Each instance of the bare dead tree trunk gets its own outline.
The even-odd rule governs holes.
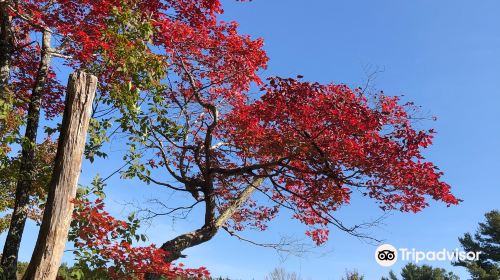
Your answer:
[[[26,221],[29,202],[29,194],[32,187],[32,182],[37,132],[39,125],[41,96],[46,82],[51,59],[51,50],[50,46],[51,40],[51,34],[50,30],[44,30],[43,35],[41,55],[41,59],[30,101],[28,111],[25,135],[23,140],[21,164],[18,176],[18,180],[16,188],[15,203],[14,210],[12,214],[11,221],[2,256],[1,264],[4,269],[4,273],[8,280],[16,280],[17,261],[19,249]]]
[[[212,239],[218,231],[251,196],[254,191],[261,185],[264,179],[262,178],[258,178],[245,188],[229,207],[227,207],[216,219],[215,217],[210,220],[205,222],[204,226],[194,231],[180,235],[171,240],[164,243],[160,248],[169,253],[165,260],[168,262],[172,262],[180,258],[187,257],[181,253],[186,249],[206,242]],[[147,274],[145,278],[147,280],[159,280],[161,276],[154,274]],[[206,212],[212,212],[215,205],[206,201]]]
[[[54,168],[51,180],[48,197],[40,230],[35,248],[30,262],[23,279],[28,280],[55,280],[66,243],[74,206],[72,200],[76,197],[77,185],[80,173],[87,132],[97,85],[97,77],[81,72],[76,72],[71,75],[68,84],[65,108]]]

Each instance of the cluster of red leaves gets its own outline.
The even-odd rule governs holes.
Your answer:
[[[242,91],[248,90],[250,82],[262,83],[255,71],[265,68],[268,59],[262,48],[264,42],[260,39],[254,40],[247,36],[243,36],[237,33],[238,25],[234,22],[193,27],[183,22],[166,19],[156,24],[158,31],[157,45],[162,45],[171,57],[172,62],[176,67],[175,71],[187,81],[183,67],[190,69],[200,69],[192,73],[196,79],[196,85],[200,87],[207,84],[211,85],[210,90],[212,94],[209,98],[214,99],[222,96],[230,100],[242,95]],[[183,88],[179,90],[186,90],[190,87]]]
[[[371,102],[361,93],[344,85],[308,83],[290,79],[271,78],[268,86],[263,88],[264,94],[260,100],[252,104],[243,104],[237,107],[225,117],[219,136],[240,149],[236,154],[240,162],[252,162],[265,165],[270,162],[276,162],[277,167],[260,172],[275,172],[270,177],[273,186],[272,193],[273,199],[294,209],[296,218],[314,229],[307,232],[318,244],[326,241],[328,233],[326,225],[333,220],[331,213],[350,201],[352,189],[359,189],[366,195],[378,201],[384,209],[418,212],[428,205],[426,195],[450,205],[456,204],[460,201],[450,193],[450,186],[441,180],[442,173],[431,163],[426,161],[420,151],[432,142],[432,131],[417,131],[412,126],[410,117],[396,97],[379,96]]]
[[[130,229],[131,225],[125,221],[117,220],[104,211],[104,204],[102,200],[98,199],[94,202],[84,199],[74,201],[76,207],[74,213],[73,227],[78,230],[69,237],[74,241],[75,249],[80,252],[90,252],[89,262],[93,262],[89,265],[94,269],[105,270],[110,277],[120,279],[143,279],[146,273],[153,273],[161,275],[171,279],[178,277],[182,277],[192,279],[201,279],[209,277],[209,272],[203,267],[196,269],[184,268],[182,264],[175,265],[171,263],[165,262],[164,258],[168,253],[161,249],[157,248],[153,245],[147,246],[132,246],[131,242],[132,238]]]
[[[16,99],[15,106],[24,112],[28,110],[28,105],[32,90],[35,83],[36,74],[38,70],[37,64],[32,61],[38,61],[37,48],[27,48],[22,54],[15,59],[13,64],[14,68],[13,75],[11,82],[11,87],[16,89],[14,92]],[[41,105],[44,109],[47,118],[51,119],[63,111],[63,98],[65,88],[59,82],[54,71],[51,66],[48,73],[47,79],[45,83],[41,97]]]
[[[99,56],[105,52],[107,57],[113,57],[116,44],[112,34],[106,34],[105,31],[114,15],[122,9],[132,9],[138,12],[143,19],[154,22],[159,26],[171,25],[175,21],[192,29],[191,34],[198,34],[197,28],[203,29],[216,25],[216,14],[222,12],[219,0],[172,0],[168,1],[154,0],[43,0],[27,0],[10,2],[13,19],[13,28],[17,42],[13,56],[13,72],[11,86],[20,101],[18,104],[20,108],[25,109],[27,100],[31,93],[39,70],[40,52],[40,40],[43,30],[50,30],[53,38],[52,43],[52,51],[56,51],[68,58],[64,62],[69,66],[75,68],[85,67],[95,64],[99,61]],[[42,107],[46,112],[48,119],[62,112],[64,87],[57,79],[54,71],[51,66],[49,72],[42,96]],[[98,73],[100,82],[104,85],[120,80],[114,73],[117,69],[102,67],[102,71]],[[167,30],[166,35],[174,33]],[[166,30],[162,29],[159,33]]]
[[[106,40],[103,33],[106,29],[114,10],[131,7],[141,13],[143,17],[153,20],[159,20],[167,18],[167,13],[177,20],[184,21],[193,26],[201,26],[214,23],[216,14],[222,11],[218,0],[172,0],[168,1],[154,0],[87,0],[83,1],[71,0],[27,0],[16,4],[17,13],[31,20],[32,31],[41,31],[41,27],[47,28],[62,38],[66,54],[71,55],[74,63],[84,64],[92,61],[96,53],[103,49],[113,50],[112,42]]]
[[[449,205],[457,204],[458,200],[450,192],[450,187],[441,180],[442,173],[422,156],[421,150],[431,144],[433,131],[417,131],[411,124],[411,118],[397,98],[381,96],[370,102],[362,93],[342,85],[309,83],[290,79],[270,79],[269,84],[263,87],[263,96],[258,102],[248,103],[247,95],[251,82],[263,85],[256,72],[266,67],[267,57],[262,49],[263,42],[237,33],[237,23],[218,22],[216,16],[223,11],[218,0],[55,0],[26,0],[16,6],[19,13],[32,19],[32,24],[20,24],[19,31],[27,38],[42,26],[50,28],[59,38],[65,54],[72,57],[69,66],[82,66],[97,64],[104,54],[112,63],[102,65],[99,79],[101,85],[135,82],[129,88],[144,90],[134,76],[139,73],[119,72],[118,67],[126,63],[128,56],[117,52],[123,44],[119,37],[104,33],[116,12],[133,10],[136,16],[152,25],[154,30],[150,38],[138,37],[136,42],[129,42],[130,49],[144,47],[144,52],[166,62],[169,90],[161,93],[162,101],[170,105],[166,114],[157,118],[157,123],[165,123],[170,114],[179,127],[187,126],[190,142],[168,139],[163,140],[171,148],[156,155],[164,158],[149,160],[152,168],[170,165],[181,172],[174,177],[183,183],[198,182],[200,178],[215,178],[215,182],[204,182],[214,186],[220,213],[236,198],[244,185],[258,176],[265,177],[267,185],[259,189],[280,206],[294,210],[294,217],[312,228],[307,232],[318,244],[325,241],[328,235],[327,224],[336,223],[332,213],[341,206],[350,203],[352,189],[356,189],[379,202],[382,208],[418,212],[428,205],[427,197],[442,201]],[[251,199],[233,215],[234,228],[242,230],[245,222],[260,229],[265,229],[265,222],[276,216],[278,206],[262,206]],[[98,246],[101,256],[122,262],[118,255],[107,250],[119,250],[130,259],[135,255],[127,250],[127,243],[100,244],[101,240],[85,234],[81,246]],[[36,73],[35,68],[29,65],[40,50],[28,46],[19,60],[18,86],[29,85]],[[106,214],[101,222],[108,223],[110,227],[97,228],[81,225],[85,231],[112,235],[113,229],[123,227]],[[224,149],[210,148],[215,140],[224,144]],[[51,92],[58,92],[58,86],[54,79],[54,84],[48,83],[47,88],[52,87]],[[181,159],[179,164],[170,164],[170,159]]]
[[[10,86],[15,96],[15,100],[14,104],[20,114],[26,112],[29,99],[33,90],[39,69],[40,53],[40,46],[33,41],[32,34],[33,30],[30,22],[17,18],[13,22],[13,27],[18,44],[13,56]],[[41,106],[44,108],[47,118],[52,118],[63,111],[63,100],[64,88],[58,81],[53,67],[49,67],[47,76],[45,80],[41,96]]]

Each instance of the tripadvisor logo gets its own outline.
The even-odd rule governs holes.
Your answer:
[[[401,248],[397,249],[393,246],[389,244],[383,244],[378,247],[375,252],[375,259],[378,264],[382,266],[387,267],[394,265],[399,258],[404,261],[418,263],[425,260],[426,261],[477,261],[481,252],[468,252],[457,249],[451,250],[443,249],[439,251],[419,251],[414,248],[410,249],[406,248]]]
[[[378,264],[382,266],[388,267],[393,265],[397,262],[398,256],[397,251],[395,247],[389,244],[383,244],[378,247],[375,252],[375,259]]]

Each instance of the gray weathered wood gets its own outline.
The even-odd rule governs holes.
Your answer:
[[[97,84],[97,77],[81,72],[76,72],[71,75],[68,84],[66,103],[53,173],[50,184],[48,198],[38,238],[30,263],[23,279],[28,280],[52,280],[56,279],[67,237],[74,207],[72,201],[76,195],[77,187],[90,117]]]

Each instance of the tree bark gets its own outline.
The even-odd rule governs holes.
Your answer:
[[[7,117],[10,112],[12,104],[12,97],[9,88],[10,70],[13,48],[14,49],[11,31],[12,27],[11,18],[8,12],[8,3],[4,0],[0,0],[0,137],[3,137],[6,132],[6,127]]]
[[[180,235],[173,239],[164,243],[160,248],[169,253],[164,261],[172,262],[180,258],[186,257],[182,253],[183,250],[206,242],[212,239],[218,231],[251,196],[254,191],[261,185],[264,180],[262,177],[255,180],[241,192],[239,196],[234,200],[232,204],[225,209],[216,219],[211,219],[210,221],[206,221],[204,226],[194,231]],[[145,278],[147,280],[161,280],[160,275],[152,274],[147,274]],[[212,211],[212,206],[207,204],[207,213]]]
[[[12,20],[8,12],[8,4],[6,0],[0,0],[0,157],[5,156],[8,151],[7,142],[4,142],[5,138],[9,133],[8,119],[12,109],[12,93],[9,88],[11,63],[14,44],[12,31]]]
[[[46,29],[43,33],[41,56],[39,67],[30,99],[27,117],[26,129],[23,141],[21,163],[16,187],[15,204],[7,237],[5,243],[1,260],[1,264],[4,269],[4,274],[8,280],[16,280],[17,261],[19,249],[26,221],[29,202],[29,195],[32,185],[32,181],[37,133],[39,125],[41,99],[47,77],[51,59],[51,50],[50,46],[51,38],[51,32]]]
[[[10,69],[11,59],[13,48],[13,43],[11,31],[12,29],[11,22],[11,18],[8,12],[8,2],[5,0],[0,0],[0,99],[6,99],[4,96],[7,92],[10,75]]]
[[[92,109],[92,105],[97,85],[97,77],[82,72],[76,72],[70,76],[68,84],[65,108],[54,168],[49,189],[48,199],[44,212],[43,219],[34,252],[23,279],[28,280],[55,280],[66,243],[74,206],[72,200],[76,197],[77,185],[79,177],[87,132]]]

